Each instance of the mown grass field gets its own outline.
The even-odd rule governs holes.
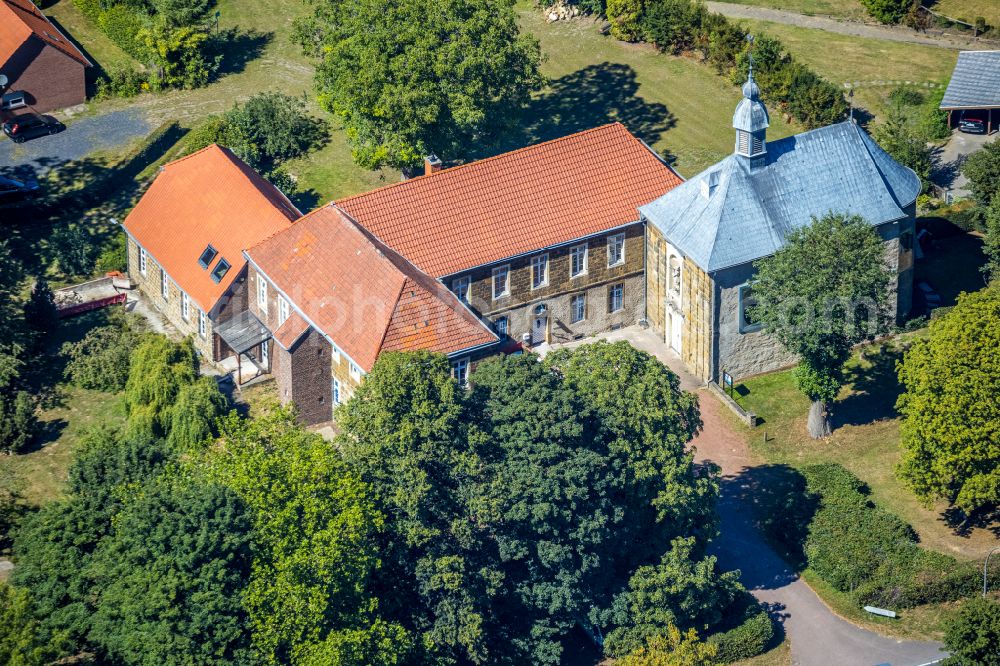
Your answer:
[[[774,8],[809,15],[823,15],[846,19],[873,22],[862,4],[857,0],[719,0],[738,4]],[[986,19],[991,26],[1000,27],[1000,4],[993,0],[938,0],[923,3],[939,14],[971,23],[980,16]]]
[[[958,51],[948,49],[837,34],[815,29],[798,27],[766,21],[742,20],[754,33],[765,33],[781,40],[791,55],[836,85],[856,84],[854,104],[878,117],[883,111],[889,92],[896,87],[895,81],[909,81],[922,87],[926,84],[946,85],[956,62]]]

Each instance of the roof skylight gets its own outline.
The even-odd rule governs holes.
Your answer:
[[[231,266],[224,258],[220,258],[212,272],[211,277],[214,282],[219,283],[224,278]]]
[[[217,250],[209,244],[205,249],[199,258],[199,263],[203,268],[207,269],[218,254]]]

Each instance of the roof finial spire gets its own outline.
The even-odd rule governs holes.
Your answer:
[[[759,89],[753,77],[753,54],[754,36],[751,34],[747,34],[746,39],[750,46],[748,52],[748,78],[742,89],[745,98],[755,101],[759,100]]]

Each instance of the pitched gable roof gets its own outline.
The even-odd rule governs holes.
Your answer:
[[[637,206],[651,201],[682,182],[679,176],[621,124],[614,123],[340,200],[335,204],[389,246],[431,276],[438,277],[608,230],[638,220]]]
[[[959,53],[956,65],[939,108],[946,109],[979,108],[991,107],[1000,109],[1000,50],[992,51],[963,51]]]
[[[288,299],[310,324],[325,334],[356,363],[369,372],[381,351],[426,349],[444,353],[452,353],[497,342],[499,338],[439,283],[419,271],[408,262],[369,234],[332,205],[327,205],[308,214],[283,232],[274,235],[246,251],[246,256]],[[297,324],[288,336],[283,331],[287,320],[276,336],[283,347],[299,328]]]
[[[301,214],[283,194],[227,149],[213,145],[166,165],[124,221],[125,229],[203,311],[210,311],[235,280],[245,265],[243,250],[290,226]],[[220,283],[212,280],[211,273],[222,257],[232,266]],[[206,269],[199,264],[199,258],[209,244],[218,252]]]
[[[768,143],[766,165],[751,170],[748,159],[733,154],[650,204],[640,207],[641,214],[675,246],[704,270],[710,272],[750,262],[772,254],[782,247],[786,237],[792,230],[809,225],[813,217],[820,217],[832,211],[860,215],[874,226],[905,217],[903,209],[914,202],[922,185],[914,172],[892,160],[856,123],[844,122]],[[717,179],[718,185],[709,193],[709,177]]]
[[[0,69],[28,39],[34,37],[58,50],[87,67],[93,66],[73,43],[68,40],[30,0],[0,0]]]

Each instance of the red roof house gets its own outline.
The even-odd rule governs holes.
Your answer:
[[[93,66],[79,49],[29,0],[0,0],[0,72],[6,76],[8,83],[4,91],[22,91],[26,93],[27,101],[36,111],[43,112],[80,104],[86,100],[85,69]]]

